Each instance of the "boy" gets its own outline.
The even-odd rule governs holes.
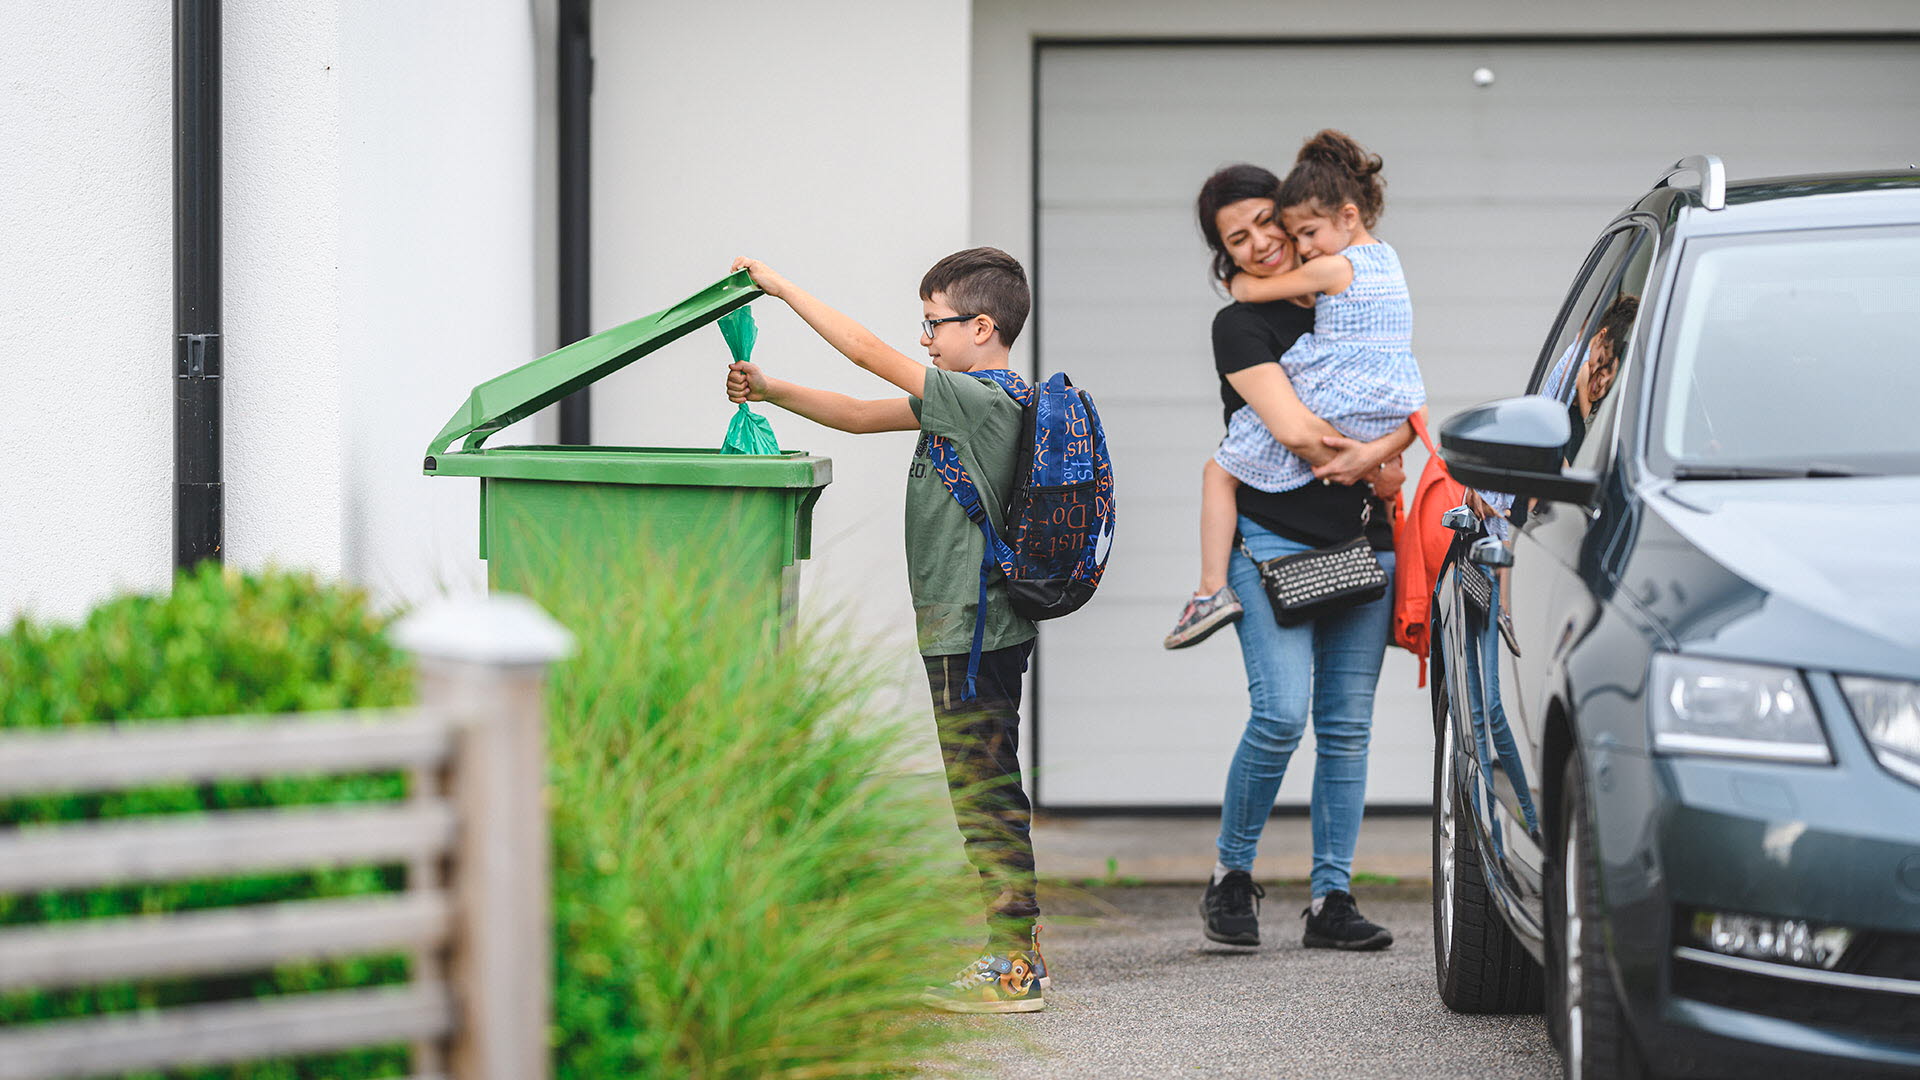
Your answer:
[[[1044,1010],[1045,963],[1039,954],[1030,804],[1021,787],[1017,748],[1019,701],[1036,628],[1012,611],[999,575],[988,585],[985,633],[972,700],[964,700],[985,540],[941,481],[933,463],[934,440],[945,440],[956,450],[998,535],[1004,536],[1003,499],[1014,483],[1023,409],[999,385],[968,373],[1008,368],[1009,349],[1024,325],[1032,301],[1025,272],[1016,260],[996,248],[974,248],[941,259],[919,285],[923,309],[921,344],[933,362],[930,368],[892,349],[856,322],[825,305],[756,259],[736,259],[765,293],[783,301],[847,359],[907,392],[906,396],[866,401],[765,376],[755,364],[732,364],[727,382],[729,401],[766,401],[837,430],[856,433],[916,430],[922,432],[908,475],[905,543],[919,647],[928,675],[949,787],[967,853],[989,898],[989,939],[985,954],[943,987],[930,987],[922,1000],[935,1007],[958,1012],[1027,1012]]]

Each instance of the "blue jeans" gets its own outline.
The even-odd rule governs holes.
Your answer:
[[[1254,563],[1236,550],[1230,562],[1228,580],[1246,610],[1236,625],[1249,686],[1252,711],[1228,774],[1218,846],[1219,860],[1226,868],[1251,871],[1260,834],[1270,814],[1289,761],[1311,717],[1317,740],[1311,804],[1313,896],[1335,890],[1350,891],[1350,870],[1363,812],[1374,695],[1391,627],[1392,595],[1291,628],[1277,625]],[[1243,516],[1237,522],[1248,549],[1260,560],[1309,550],[1309,546],[1274,534]],[[1375,553],[1391,577],[1393,553]]]
[[[1516,792],[1528,830],[1537,829],[1538,817],[1530,797],[1528,781],[1503,705],[1499,679],[1499,658],[1503,646],[1497,620],[1501,602],[1499,575],[1478,566],[1466,566],[1460,572],[1480,572],[1491,580],[1491,609],[1481,620],[1470,619],[1464,646],[1468,703],[1482,777],[1479,789],[1483,820],[1490,822],[1496,854],[1504,849],[1500,817],[1492,812],[1492,770],[1496,765],[1505,771]]]

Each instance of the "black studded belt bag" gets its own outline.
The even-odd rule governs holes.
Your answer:
[[[1256,564],[1277,623],[1282,626],[1299,625],[1341,610],[1377,600],[1386,594],[1389,584],[1387,573],[1380,564],[1364,531],[1369,509],[1363,506],[1361,535],[1349,541],[1262,561],[1255,558],[1237,533],[1235,539],[1241,553]]]
[[[1484,614],[1490,612],[1492,605],[1492,581],[1478,566],[1469,563],[1458,567],[1457,578],[1461,593],[1476,610]]]

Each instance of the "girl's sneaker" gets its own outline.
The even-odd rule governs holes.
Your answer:
[[[1208,596],[1196,595],[1190,598],[1175,627],[1164,639],[1164,647],[1169,650],[1182,648],[1198,644],[1217,630],[1240,618],[1244,609],[1230,586],[1223,586],[1220,590]]]
[[[939,987],[930,987],[921,996],[922,1003],[932,1007],[958,1013],[1010,1013],[1043,1011],[1046,1006],[1034,960],[1026,950],[1013,950],[982,957],[966,967],[951,982]]]
[[[1039,985],[1043,991],[1051,990],[1051,982],[1050,973],[1045,959],[1041,951],[1038,936],[1041,926],[1036,923],[1032,931],[1030,954],[1034,971]]]

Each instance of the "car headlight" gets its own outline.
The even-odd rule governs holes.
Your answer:
[[[1839,681],[1857,721],[1880,762],[1891,771],[1912,782],[1920,783],[1920,683],[1841,675]]]
[[[1729,756],[1807,763],[1829,763],[1833,760],[1827,739],[1803,678],[1793,669],[1666,654],[1655,655],[1651,668],[1650,709],[1654,749],[1661,752]]]

